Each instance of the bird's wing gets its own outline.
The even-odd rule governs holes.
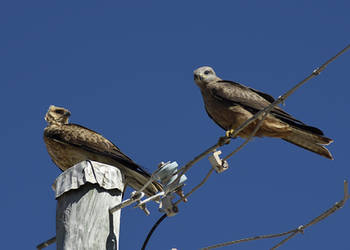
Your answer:
[[[98,133],[94,131],[80,125],[74,124],[67,124],[62,126],[60,130],[54,130],[46,134],[46,136],[53,139],[72,146],[78,147],[84,150],[101,155],[112,158],[126,167],[143,175],[143,176],[150,177],[150,174],[145,171],[144,169],[139,166],[128,157],[120,151],[120,149],[107,139]]]
[[[235,82],[222,80],[212,82],[207,85],[207,87],[214,98],[218,99],[220,101],[229,105],[240,105],[253,113],[255,113],[264,108],[270,104],[270,102],[257,93],[245,86]]]
[[[206,106],[205,105],[205,110],[208,116],[220,127],[224,130],[226,130],[225,127],[223,127],[219,122],[218,123],[216,119],[214,119],[214,118],[210,113],[209,111],[208,113],[208,110]]]
[[[259,91],[245,86],[236,82],[229,81],[225,80],[219,80],[208,84],[207,87],[214,98],[228,105],[239,105],[241,106],[253,114],[254,114],[263,109],[276,100],[268,94]],[[323,135],[323,132],[317,128],[309,126],[298,120],[286,112],[278,106],[276,106],[271,110],[271,114],[277,118],[291,125],[311,132],[316,134]]]

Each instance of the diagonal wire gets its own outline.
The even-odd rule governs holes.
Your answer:
[[[346,180],[344,180],[344,198],[340,201],[336,203],[335,204],[335,205],[320,215],[313,219],[304,226],[300,226],[296,229],[294,230],[295,232],[291,235],[286,238],[273,247],[272,246],[271,250],[276,249],[287,241],[292,238],[298,233],[303,233],[305,229],[313,225],[326,218],[332,214],[336,211],[344,206],[349,197],[348,181]]]
[[[37,244],[37,249],[39,250],[44,248],[56,242],[56,236],[55,236],[50,239],[38,245]]]
[[[280,242],[276,245],[269,250],[271,250],[276,249],[285,243],[292,238],[297,234],[300,232],[296,230],[292,230],[295,232],[292,233],[287,237]]]
[[[275,238],[284,236],[288,235],[287,237],[271,248],[271,250],[277,249],[279,247],[295,236],[299,233],[303,233],[305,229],[313,225],[326,218],[344,206],[346,202],[350,197],[349,196],[348,185],[348,181],[344,180],[344,198],[329,209],[325,211],[325,212],[313,219],[304,226],[302,225],[295,229],[286,232],[275,234],[256,236],[228,242],[218,244],[203,248],[200,250],[207,250],[222,247],[240,243],[245,242],[262,239]]]
[[[187,198],[194,192],[202,186],[204,185],[204,184],[208,179],[213,172],[214,170],[214,168],[211,168],[207,174],[202,181],[189,192],[179,200],[177,202],[176,201],[174,205],[178,205],[181,201],[187,200],[185,199]]]
[[[294,230],[292,230],[290,231],[277,234],[264,235],[256,236],[251,237],[237,240],[228,242],[222,243],[207,247],[200,249],[203,250],[207,250],[216,248],[223,247],[231,245],[240,243],[245,242],[262,239],[266,239],[280,237],[287,235],[294,232]]]

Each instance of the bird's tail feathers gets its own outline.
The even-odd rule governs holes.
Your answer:
[[[292,128],[292,131],[287,134],[282,138],[285,140],[291,143],[310,151],[325,157],[333,160],[333,156],[332,155],[327,148],[324,147],[324,145],[327,145],[333,142],[333,140],[324,136],[311,133],[310,132],[295,128]]]

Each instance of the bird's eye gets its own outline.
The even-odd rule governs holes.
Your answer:
[[[203,73],[206,75],[210,74],[211,73],[210,70],[207,70]]]
[[[64,114],[64,110],[55,110],[55,113],[60,114]]]

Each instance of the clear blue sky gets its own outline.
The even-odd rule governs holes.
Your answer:
[[[350,1],[127,1],[12,1],[0,2],[0,49],[1,159],[2,163],[1,180],[2,199],[0,209],[1,249],[34,249],[37,244],[55,235],[55,200],[51,185],[60,172],[51,162],[42,139],[42,133],[45,126],[44,116],[50,104],[67,107],[72,113],[71,121],[88,127],[101,133],[112,141],[137,162],[152,172],[160,161],[176,161],[182,165],[213,144],[225,133],[207,117],[199,90],[193,81],[193,70],[202,65],[212,66],[221,78],[237,81],[276,96],[280,95],[350,42],[349,22]],[[214,174],[205,185],[190,198],[188,204],[180,204],[180,214],[163,222],[152,237],[148,249],[194,249],[221,242],[252,236],[286,231],[307,222],[340,200],[343,194],[343,180],[350,177],[349,162],[349,77],[350,51],[333,63],[318,77],[309,82],[288,99],[284,108],[293,115],[308,124],[321,128],[327,136],[336,140],[329,148],[336,159],[331,161],[277,139],[256,139],[229,161],[230,169],[222,174]],[[349,249],[350,203],[343,209],[288,242],[282,249]],[[146,217],[141,210],[127,208],[122,211],[120,243],[121,249],[139,249],[153,224],[161,215],[153,204],[150,217]],[[187,191],[201,180],[210,167],[209,162],[204,158],[188,174]],[[231,249],[266,249],[276,244],[278,240],[263,240],[238,245]],[[226,156],[241,140],[237,140],[222,149]],[[54,245],[46,249],[56,249]]]

